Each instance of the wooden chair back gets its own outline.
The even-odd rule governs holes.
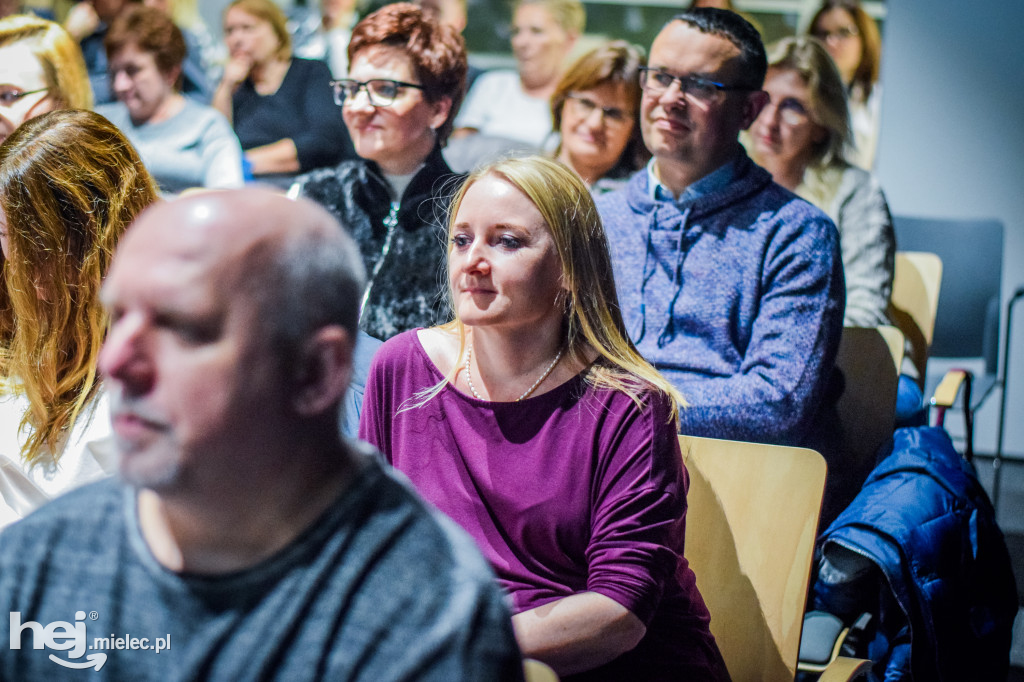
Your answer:
[[[909,344],[909,356],[918,374],[920,387],[924,389],[927,361],[934,335],[942,277],[943,263],[937,254],[924,252],[900,251],[896,255],[893,287],[889,310],[889,316],[894,325],[900,329]]]
[[[825,461],[817,452],[807,449],[681,436],[680,443],[690,478],[685,544],[685,554],[696,575],[697,585],[711,613],[711,628],[734,682],[794,680],[813,550],[826,473]]]
[[[844,328],[835,365],[843,375],[843,390],[836,404],[836,424],[831,426],[838,446],[838,459],[833,460],[835,471],[830,472],[843,481],[847,489],[839,490],[829,487],[826,498],[826,523],[831,521],[830,515],[838,512],[853,500],[861,485],[875,465],[877,454],[881,446],[889,441],[893,434],[898,379],[904,354],[904,337],[900,330],[890,325],[870,328],[848,327]]]
[[[559,677],[551,667],[544,663],[538,660],[530,658],[523,659],[524,677],[525,682],[559,682]]]

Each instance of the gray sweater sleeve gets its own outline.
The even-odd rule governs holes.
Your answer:
[[[884,195],[876,179],[864,170],[851,166],[844,171],[836,200],[835,220],[840,234],[840,244],[846,284],[846,304],[844,325],[868,327],[889,324],[886,312],[892,288],[896,244],[890,212]]]

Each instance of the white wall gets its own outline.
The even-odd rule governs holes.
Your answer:
[[[1003,267],[1003,306],[1016,288],[1024,284],[1024,51],[1021,47],[1021,28],[1024,24],[1024,3],[1019,0],[985,0],[969,4],[958,0],[894,0],[889,2],[884,38],[882,123],[878,173],[894,214],[960,218],[998,218],[1006,227]],[[1024,301],[1017,305],[1011,352],[1005,451],[1024,457]],[[999,395],[993,395],[978,416],[975,442],[977,451],[991,454],[995,449]]]

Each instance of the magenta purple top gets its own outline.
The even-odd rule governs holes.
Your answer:
[[[513,403],[490,402],[467,396],[450,384],[424,405],[405,410],[417,393],[445,379],[427,355],[414,330],[392,337],[376,354],[367,383],[359,436],[376,446],[393,465],[407,475],[420,493],[472,535],[512,598],[515,614],[579,592],[592,591],[609,597],[634,613],[648,627],[645,637],[635,649],[596,670],[563,680],[638,679],[729,679],[708,626],[709,616],[683,553],[687,480],[667,399],[646,393],[641,409],[626,393],[589,386],[581,375],[544,394]]]

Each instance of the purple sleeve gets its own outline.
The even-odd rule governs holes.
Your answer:
[[[635,614],[645,625],[649,624],[669,583],[673,580],[683,552],[687,482],[674,425],[668,421],[668,408],[665,399],[650,400],[641,412],[633,406],[631,418],[622,420],[599,439],[605,452],[600,453],[594,492],[595,500],[591,518],[591,539],[587,550],[588,570],[587,589],[611,598]]]

